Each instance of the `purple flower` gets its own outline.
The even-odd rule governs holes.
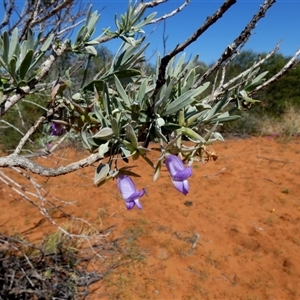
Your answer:
[[[141,197],[145,194],[145,190],[139,191],[136,188],[134,183],[130,177],[120,174],[117,179],[117,184],[118,188],[121,193],[126,205],[127,209],[130,210],[136,205],[138,209],[142,209],[142,205],[139,201],[139,197]]]
[[[65,133],[65,129],[64,128],[61,124],[52,122],[51,126],[50,133],[52,136],[59,136],[64,134]]]
[[[174,185],[177,190],[185,195],[189,192],[189,187],[188,180],[187,180],[192,174],[192,170],[191,166],[185,167],[182,161],[178,156],[170,154],[168,154],[165,159],[165,163],[168,170],[171,176],[172,181]]]

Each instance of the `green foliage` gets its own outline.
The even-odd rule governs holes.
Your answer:
[[[299,83],[300,73],[300,66],[298,65],[293,69],[270,86],[254,95],[254,96],[262,101],[253,108],[250,113],[262,115],[276,116],[278,117],[284,113],[291,103],[296,107],[300,107],[300,87]],[[228,80],[238,75],[248,68],[252,66],[258,58],[263,58],[267,55],[264,53],[259,54],[252,51],[244,51],[240,53],[226,69],[226,76]],[[284,57],[282,54],[276,53],[268,59],[260,68],[260,72],[268,72],[267,78],[270,78],[281,70],[290,59],[292,57]]]

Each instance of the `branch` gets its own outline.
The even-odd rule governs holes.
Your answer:
[[[261,85],[255,88],[250,94],[251,95],[260,90],[266,87],[283,76],[291,69],[296,65],[300,63],[299,59],[298,61],[296,60],[297,58],[300,54],[300,49],[298,49],[294,55],[282,69],[276,74],[268,80]]]
[[[2,116],[12,107],[28,94],[33,90],[34,90],[36,85],[47,75],[57,58],[67,51],[67,44],[63,43],[60,47],[55,45],[54,47],[53,45],[53,51],[46,61],[42,64],[40,73],[29,83],[29,86],[27,86],[20,88],[16,94],[6,99],[2,99],[4,103],[0,107],[0,117]]]
[[[50,177],[55,177],[61,175],[67,174],[89,166],[99,160],[102,156],[99,155],[99,153],[95,153],[86,158],[76,162],[70,164],[66,166],[62,166],[57,168],[50,168],[42,166],[34,162],[23,156],[19,156],[14,154],[4,157],[0,157],[0,167],[6,168],[10,168],[17,167],[24,169],[29,172],[37,174],[41,176]]]
[[[153,94],[153,98],[155,98],[155,96],[159,90],[165,83],[166,81],[165,76],[165,72],[168,64],[171,59],[176,55],[198,39],[198,37],[202,34],[219,19],[223,16],[223,15],[232,5],[236,3],[236,0],[226,0],[223,4],[212,16],[207,18],[205,22],[198,30],[194,32],[194,34],[181,44],[176,46],[176,48],[168,54],[161,59],[161,61],[159,71],[158,78],[156,82],[156,86]]]
[[[218,87],[219,88],[214,89],[214,88],[211,90],[214,92],[204,99],[205,103],[209,103],[214,101],[226,92],[232,84],[238,81],[243,77],[247,75],[250,71],[260,66],[261,65],[270,58],[273,54],[279,50],[279,47],[280,43],[278,43],[274,49],[265,56],[265,57],[261,59],[248,69],[241,73],[237,76],[231,79],[226,83],[224,85],[224,79],[222,80],[221,81]],[[242,84],[240,81],[234,88]],[[224,77],[225,75],[226,74],[221,75]],[[232,86],[231,89],[233,88]]]
[[[170,13],[166,14],[161,17],[155,19],[148,23],[150,24],[154,24],[163,20],[167,20],[166,19],[171,17],[175,15],[184,9],[190,2],[190,0],[185,0],[185,1],[181,6],[177,8],[173,11]]]
[[[232,44],[227,47],[216,63],[205,72],[194,85],[193,88],[196,88],[201,85],[206,78],[224,62],[237,52],[237,49],[243,46],[249,39],[251,35],[251,31],[253,30],[260,19],[264,17],[267,10],[274,4],[276,0],[266,0],[257,13],[257,14],[254,15],[252,19],[238,37],[234,40]]]
[[[8,8],[8,3],[6,1],[2,1],[4,2],[4,7],[5,15],[3,20],[1,24],[0,25],[0,30],[8,24],[13,11],[15,6],[15,0],[10,0],[9,2],[9,6]]]

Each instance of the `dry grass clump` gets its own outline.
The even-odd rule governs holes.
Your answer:
[[[288,137],[288,138],[300,135],[300,109],[293,106],[289,106],[288,108],[282,116],[278,118],[267,117],[262,120],[257,120],[260,124],[260,134],[263,136],[270,135],[276,137]]]

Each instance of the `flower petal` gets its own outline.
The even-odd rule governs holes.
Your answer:
[[[183,170],[185,169],[184,165],[181,159],[175,155],[172,155],[170,154],[166,156],[165,161],[166,166],[168,170],[171,175],[171,176],[175,176],[175,175],[178,171]]]
[[[172,180],[173,183],[176,189],[180,192],[185,195],[189,192],[189,187],[188,180],[178,181]]]
[[[139,200],[140,199],[135,199],[134,202],[137,207],[137,208],[141,210],[142,208],[142,206]]]
[[[124,200],[133,201],[137,198],[141,197],[145,194],[145,190],[143,189],[144,190],[140,191],[137,190],[126,199]]]
[[[131,178],[125,175],[119,175],[117,179],[117,184],[118,188],[121,193],[124,200],[132,199],[132,196],[135,197],[135,193],[138,192],[136,188],[134,183]]]
[[[125,202],[126,206],[127,209],[130,210],[135,206],[135,203],[133,202]]]
[[[180,181],[185,180],[190,177],[191,177],[192,173],[192,168],[189,166],[187,167],[183,170],[176,171],[178,172],[173,176],[172,177],[173,180]]]
[[[119,175],[117,179],[117,184],[118,188],[121,193],[126,205],[127,209],[130,210],[136,205],[138,209],[142,209],[142,206],[139,200],[139,197],[141,197],[145,194],[145,190],[143,189],[140,191],[137,190],[134,183],[131,178],[126,175]]]

